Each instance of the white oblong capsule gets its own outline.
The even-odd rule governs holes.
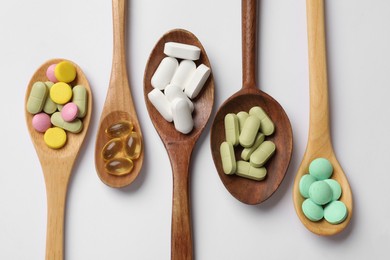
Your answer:
[[[208,78],[210,76],[211,72],[210,68],[203,64],[202,64],[194,71],[193,75],[186,86],[185,91],[186,94],[189,98],[194,99],[199,94]]]
[[[169,57],[165,57],[161,62],[153,75],[151,79],[151,85],[155,88],[162,90],[169,84],[175,72],[178,67],[178,62],[175,58]]]
[[[230,174],[234,174],[236,171],[236,162],[234,150],[233,146],[230,142],[226,142],[226,141],[220,144],[220,152],[222,164],[222,166],[224,173],[230,175]]]
[[[158,89],[153,89],[152,91],[148,93],[148,99],[164,119],[169,122],[172,122],[173,118],[172,114],[171,105],[166,96]]]
[[[172,84],[170,84],[165,88],[164,93],[167,98],[169,102],[172,102],[174,99],[179,98],[185,99],[190,107],[192,113],[194,110],[194,105],[190,99],[187,96],[181,89],[179,86]]]
[[[194,60],[198,60],[200,56],[201,51],[199,47],[192,45],[174,42],[166,42],[164,46],[164,53],[169,56],[182,59]]]
[[[194,124],[192,117],[190,108],[186,100],[180,98],[176,98],[171,104],[173,119],[176,130],[184,134],[186,134],[190,133],[193,128]]]
[[[184,90],[196,69],[196,64],[191,60],[182,60],[179,65],[172,78],[170,83],[178,86],[183,90]]]

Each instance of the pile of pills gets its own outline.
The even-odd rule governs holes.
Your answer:
[[[127,121],[116,123],[108,127],[105,131],[106,134],[110,139],[103,148],[102,153],[102,157],[105,162],[105,168],[108,173],[112,175],[120,176],[129,174],[132,170],[134,166],[134,160],[137,160],[140,156],[142,148],[142,141],[140,135],[135,131],[131,122]]]
[[[242,111],[236,114],[232,113],[227,114],[224,119],[225,133],[226,140],[220,146],[220,151],[223,169],[224,173],[229,175],[234,174],[243,177],[255,180],[262,180],[266,177],[267,171],[264,165],[272,156],[276,149],[275,144],[270,141],[265,141],[265,137],[273,134],[274,130],[274,124],[261,107],[255,106],[250,109],[249,112]],[[240,145],[242,147],[241,158],[243,160],[236,160],[235,155],[235,148],[240,149]]]
[[[55,149],[61,148],[66,144],[67,136],[66,131],[73,133],[79,133],[83,128],[83,124],[81,120],[87,113],[87,106],[88,94],[85,86],[79,85],[73,87],[69,84],[74,81],[77,75],[76,69],[74,65],[67,61],[62,61],[57,64],[53,64],[48,67],[46,74],[48,81],[44,82],[40,81],[34,83],[27,101],[26,107],[28,112],[34,115],[32,119],[32,125],[36,131],[44,133],[44,141],[48,147]]]
[[[173,42],[167,42],[164,47],[164,52],[167,56],[161,62],[152,77],[151,84],[154,89],[148,94],[148,98],[164,119],[169,122],[174,122],[175,129],[183,134],[187,134],[191,132],[194,126],[192,115],[194,110],[194,106],[191,100],[196,98],[201,91],[211,72],[210,68],[203,64],[197,67],[194,61],[199,59],[202,50],[196,46]]]
[[[302,203],[302,209],[305,216],[312,221],[318,221],[324,218],[328,222],[332,224],[338,224],[343,222],[346,218],[348,213],[345,204],[341,201],[337,200],[341,197],[342,191],[340,184],[335,180],[330,178],[333,172],[333,167],[327,159],[323,158],[317,158],[310,163],[309,168],[309,173],[302,176],[299,183],[299,189],[302,196],[307,199]]]

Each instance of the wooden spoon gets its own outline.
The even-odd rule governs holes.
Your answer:
[[[128,80],[126,61],[125,34],[125,26],[127,10],[127,0],[112,0],[113,12],[113,31],[114,35],[113,54],[111,77],[109,86],[103,110],[101,115],[99,128],[96,140],[95,155],[95,164],[97,172],[101,180],[107,185],[113,187],[123,187],[132,183],[140,173],[142,166],[144,157],[143,144],[141,148],[141,153],[138,159],[133,161],[135,165],[129,174],[118,176],[109,174],[105,168],[105,163],[101,154],[104,146],[110,139],[105,132],[107,128],[116,123],[125,122],[130,122],[134,125],[133,131],[137,132],[142,140],[142,136],[141,129],[133,101]]]
[[[280,104],[270,96],[262,91],[256,88],[256,36],[257,0],[242,0],[242,43],[243,65],[243,84],[242,88],[222,104],[215,117],[211,131],[211,146],[212,154],[217,171],[224,185],[231,194],[240,201],[247,204],[259,204],[271,196],[279,186],[285,175],[291,158],[292,150],[292,131],[289,119]],[[237,113],[241,111],[249,111],[252,106],[260,106],[269,116],[275,125],[275,130],[274,134],[266,138],[274,142],[276,146],[276,153],[266,165],[267,171],[267,177],[262,181],[256,181],[247,179],[234,175],[227,175],[223,172],[220,153],[220,144],[225,141],[224,118],[227,113]],[[236,155],[237,161],[240,157],[240,151],[236,150]]]
[[[33,115],[25,110],[25,115],[26,121],[31,138],[40,161],[44,176],[46,186],[47,204],[47,210],[48,212],[47,219],[46,256],[46,260],[63,260],[64,216],[66,201],[67,190],[69,181],[75,161],[85,138],[89,126],[92,109],[92,98],[90,86],[82,70],[77,65],[73,63],[76,68],[77,74],[77,78],[70,84],[73,86],[81,84],[87,89],[88,97],[88,108],[87,113],[82,120],[83,124],[83,128],[81,132],[77,134],[67,133],[67,142],[63,148],[57,150],[49,148],[45,143],[43,139],[43,134],[38,132],[33,128],[32,123]],[[54,59],[46,62],[35,72],[30,81],[26,90],[25,103],[26,104],[32,88],[33,84],[38,81],[46,81],[46,71],[49,66],[63,61],[63,59]]]
[[[207,55],[202,45],[195,35],[185,30],[179,29],[175,29],[165,34],[157,43],[151,53],[145,70],[144,79],[144,92],[147,109],[155,128],[164,144],[169,156],[172,167],[173,181],[172,225],[171,259],[176,260],[183,260],[192,259],[193,256],[190,211],[189,183],[190,177],[189,167],[192,152],[194,147],[210,116],[214,100],[214,84],[213,75],[211,74],[202,90],[197,97],[193,100],[195,109],[193,113],[194,128],[189,134],[185,135],[175,130],[173,123],[167,122],[159,113],[150,102],[147,96],[147,94],[154,89],[151,85],[151,79],[154,73],[161,61],[165,56],[163,52],[165,42],[178,42],[198,46],[201,50],[200,58],[196,63],[197,65],[204,64],[211,68]]]
[[[302,161],[294,181],[293,196],[294,205],[298,216],[304,225],[312,232],[319,235],[334,235],[344,230],[350,221],[352,214],[353,205],[352,200],[352,192],[346,177],[339,163],[336,158],[332,145],[330,133],[329,121],[327,72],[326,55],[324,15],[324,0],[307,0],[307,13],[309,54],[310,98],[310,123],[308,139],[306,150]],[[327,158],[333,166],[334,170],[332,178],[338,181],[342,188],[342,195],[340,199],[346,206],[348,210],[348,215],[345,221],[337,225],[333,225],[324,220],[317,222],[313,222],[307,219],[303,213],[301,206],[304,200],[299,191],[299,182],[302,176],[308,173],[309,164],[315,159],[320,157]]]

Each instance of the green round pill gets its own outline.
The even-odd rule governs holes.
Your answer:
[[[330,188],[329,184],[324,181],[317,181],[310,185],[309,192],[309,196],[313,201],[314,202],[319,205],[323,205],[331,201],[333,196],[331,186]]]
[[[309,189],[311,185],[312,184],[318,180],[313,176],[309,174],[306,174],[302,176],[300,180],[299,185],[300,194],[305,198],[309,198]]]
[[[323,158],[317,158],[310,163],[309,168],[309,173],[315,177],[319,180],[324,180],[330,178],[333,172],[333,168],[331,164],[327,159]]]
[[[342,189],[340,183],[333,179],[327,179],[325,180],[324,180],[331,188],[333,196],[332,197],[332,201],[336,201],[337,200],[341,197]]]
[[[346,207],[344,203],[340,201],[333,201],[326,206],[324,210],[324,217],[326,220],[327,221],[332,224],[339,224],[343,222],[346,218],[348,214],[347,208]]]
[[[306,199],[302,204],[302,210],[304,214],[309,220],[313,221],[317,221],[321,220],[324,216],[324,208],[323,210],[322,206],[318,205],[315,203],[310,199]]]

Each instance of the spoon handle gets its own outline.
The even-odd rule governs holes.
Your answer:
[[[242,0],[242,62],[243,84],[243,88],[256,88],[256,54],[257,20],[257,0]]]
[[[193,259],[192,233],[190,211],[189,186],[189,164],[193,145],[184,145],[181,143],[173,143],[168,145],[167,149],[169,152],[170,161],[172,166],[173,180],[173,195],[172,208],[171,253],[171,260],[189,260]]]
[[[47,223],[46,246],[46,260],[63,260],[64,244],[64,218],[66,202],[67,190],[72,165],[66,164],[61,165],[53,164],[46,164],[42,166],[45,178],[47,202]]]
[[[126,29],[127,6],[128,0],[112,0],[113,29],[113,53],[111,73],[110,82],[110,86],[108,90],[106,101],[115,101],[115,104],[111,104],[116,110],[129,111],[129,105],[132,110],[133,108],[132,102],[129,100],[131,96],[128,79],[128,76],[126,62],[126,45],[125,47],[126,38],[125,27]],[[114,96],[116,98],[107,98],[110,96]]]
[[[308,34],[309,64],[310,103],[310,116],[309,139],[308,145],[312,144],[317,147],[324,147],[331,145],[329,126],[329,116],[328,91],[327,74],[326,51],[325,31],[324,8],[324,0],[307,0],[307,12]]]

